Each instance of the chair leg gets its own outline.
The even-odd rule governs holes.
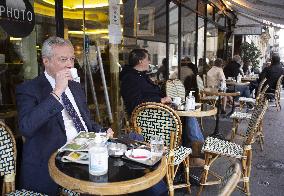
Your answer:
[[[236,121],[237,120],[233,119],[232,130],[230,142],[231,140],[232,142],[236,134]]]
[[[174,192],[173,181],[173,174],[172,176],[173,172],[171,172],[175,169],[171,167],[173,166],[169,164],[168,165],[167,171],[166,175],[167,181],[169,192],[169,196],[174,196]]]
[[[232,130],[231,141],[233,141],[235,137],[238,133],[238,129],[240,121],[239,119],[233,119],[233,125]]]
[[[188,192],[191,193],[191,188],[190,187],[191,185],[189,179],[189,155],[184,161],[185,172],[185,176],[187,188]]]
[[[201,116],[200,119],[200,127],[202,132],[204,132],[203,122],[203,118]]]
[[[261,149],[263,152],[264,146],[264,140],[263,125],[263,120],[262,120],[259,125],[258,130],[258,137]]]
[[[242,110],[244,106],[244,102],[242,101],[240,101],[240,107],[239,105],[240,112]]]
[[[250,150],[247,150],[246,155],[247,155],[245,160],[245,158],[242,159],[243,178],[243,190],[246,195],[250,195],[250,180],[251,166],[252,152],[251,148]]]
[[[209,172],[209,169],[211,165],[216,159],[218,156],[219,155],[214,156],[211,154],[205,152],[205,162],[204,169],[201,175],[200,180],[200,187],[198,192],[197,195],[200,196],[203,190],[204,186],[205,185],[206,185],[207,180]]]

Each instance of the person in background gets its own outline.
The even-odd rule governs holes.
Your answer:
[[[23,145],[22,158],[20,174],[20,189],[25,189],[50,195],[57,195],[59,186],[50,178],[48,168],[48,161],[53,152],[54,152],[76,136],[79,131],[99,131],[103,128],[92,120],[85,96],[85,93],[80,83],[74,81],[69,70],[74,67],[75,54],[74,56],[74,49],[70,41],[57,37],[51,37],[44,41],[41,52],[43,63],[45,69],[44,73],[33,79],[19,85],[16,89],[16,96],[19,124],[19,131],[25,137],[25,141]],[[113,131],[108,128],[107,133],[112,137]]]
[[[227,64],[224,68],[224,70],[223,68],[225,76],[228,80],[228,77],[232,77],[236,80],[238,75],[244,76],[242,69],[242,61],[240,56],[238,55],[234,55],[232,61]],[[247,98],[251,97],[250,92],[249,86],[239,85],[234,86],[236,87],[230,86],[228,87],[228,91],[232,92],[233,91],[239,91],[241,97],[247,97]]]
[[[224,73],[226,77],[226,78],[231,77],[232,77],[236,78],[239,74],[243,76],[242,67],[242,61],[240,56],[238,55],[234,55],[231,62],[228,63],[224,68]]]
[[[121,94],[125,104],[128,115],[130,116],[135,107],[142,103],[147,102],[156,102],[166,104],[170,104],[172,101],[170,97],[163,95],[159,87],[151,81],[146,73],[149,68],[150,61],[148,51],[144,49],[135,49],[130,52],[129,57],[129,65],[124,66],[124,67],[120,74],[120,83]],[[191,146],[193,151],[193,155],[197,157],[196,159],[192,159],[195,165],[200,165],[204,164],[204,160],[198,158],[204,139],[200,128],[198,122],[196,118],[188,117],[186,120],[186,124],[182,134],[183,140],[186,146],[189,147]]]
[[[280,63],[280,58],[278,54],[273,54],[271,61],[271,65],[267,67],[265,67],[262,71],[259,76],[259,82],[266,78],[267,80],[265,84],[265,85],[268,84],[269,86],[267,92],[272,93],[274,93],[276,88],[277,80],[278,80],[280,76],[284,74],[284,71]]]
[[[223,70],[223,60],[219,58],[217,58],[214,62],[214,64],[212,68],[207,72],[207,87],[219,88],[221,84],[221,82],[226,82],[226,79]],[[226,114],[225,108],[226,108],[227,97],[225,95],[222,99],[222,105],[221,114]]]
[[[184,57],[181,61],[181,68],[180,79],[183,83],[186,91],[186,94],[187,96],[190,91],[196,91],[197,87],[196,78],[196,76],[198,72],[198,68],[192,62],[190,58],[188,57]]]
[[[157,75],[157,80],[166,80],[167,77],[165,76],[167,75],[166,70],[167,62],[167,58],[164,58],[162,61],[162,65],[158,68]]]
[[[251,71],[251,64],[252,66],[251,61],[247,60],[248,61],[244,61],[244,64],[242,68],[243,70],[244,75],[250,75]]]

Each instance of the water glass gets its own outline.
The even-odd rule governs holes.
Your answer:
[[[152,135],[150,139],[150,143],[151,153],[152,156],[162,156],[163,154],[164,144],[164,140],[162,136],[154,135]]]

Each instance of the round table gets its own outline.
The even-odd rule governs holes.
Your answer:
[[[176,113],[180,116],[199,117],[203,117],[216,115],[217,113],[217,108],[208,104],[204,103],[200,104],[201,103],[196,103],[197,109],[193,110],[186,111],[182,110],[176,110]]]
[[[255,81],[259,78],[257,77],[244,77],[240,80],[243,82],[250,82]]]
[[[163,157],[159,163],[152,167],[144,166],[134,162],[120,158],[109,157],[109,166],[108,173],[104,175],[100,176],[94,176],[88,173],[88,165],[84,165],[73,163],[66,163],[62,162],[56,158],[57,152],[54,152],[50,158],[48,163],[49,171],[51,177],[56,183],[65,188],[77,192],[86,194],[103,195],[115,195],[126,194],[135,192],[147,189],[153,186],[163,179],[166,174],[167,168],[166,157]]]
[[[250,82],[242,82],[230,81],[226,81],[226,85],[235,86],[245,86],[250,85]]]

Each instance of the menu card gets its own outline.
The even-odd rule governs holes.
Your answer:
[[[78,134],[74,139],[68,142],[57,151],[61,152],[63,154],[61,157],[61,161],[66,162],[74,162],[82,164],[87,164],[89,163],[88,158],[88,154],[89,144],[95,139],[96,135],[96,133],[94,132],[82,132],[82,131],[78,133]]]

